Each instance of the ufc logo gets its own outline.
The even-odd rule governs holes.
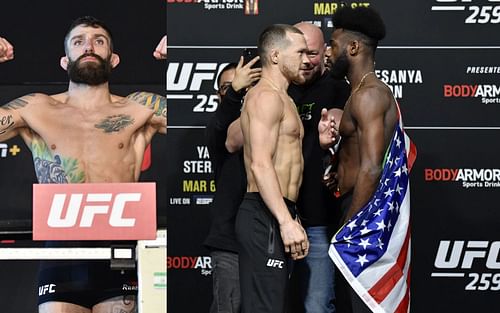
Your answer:
[[[453,269],[457,268],[466,269],[471,269],[475,260],[480,260],[486,264],[486,268],[491,269],[500,269],[500,263],[499,259],[500,253],[500,241],[494,241],[490,243],[489,241],[465,241],[459,240],[455,241],[441,240],[436,256],[434,264],[435,267],[441,269]]]
[[[282,261],[274,259],[268,259],[267,264],[268,267],[271,267],[283,269],[283,267],[284,261]]]
[[[167,90],[172,91],[186,91],[189,87],[189,91],[200,91],[202,83],[205,81],[209,82],[213,82],[213,87],[216,91],[218,87],[217,87],[215,79],[218,74],[228,63],[224,63],[219,65],[216,63],[189,63],[191,62],[182,63],[172,62],[167,66]]]
[[[49,227],[58,228],[72,227],[77,225],[78,220],[81,210],[82,212],[79,224],[80,227],[92,227],[95,216],[99,214],[109,215],[109,225],[116,227],[134,227],[136,218],[124,218],[123,213],[127,202],[136,202],[141,200],[141,193],[118,193],[112,202],[113,193],[90,193],[86,195],[84,200],[84,194],[70,194],[65,216],[63,217],[67,195],[56,193],[53,198],[48,217],[47,223]]]
[[[55,289],[53,288],[57,286],[54,284],[46,284],[48,285],[39,286],[39,292],[38,290],[39,296],[44,295],[48,293],[55,293]]]

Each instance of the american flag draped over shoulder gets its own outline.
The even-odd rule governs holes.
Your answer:
[[[416,148],[404,132],[400,115],[394,134],[386,153],[381,177],[376,190],[370,201],[333,236],[329,251],[330,256],[351,286],[373,312],[398,313],[409,312],[410,291],[409,287],[410,279],[410,203],[409,172],[416,157]]]

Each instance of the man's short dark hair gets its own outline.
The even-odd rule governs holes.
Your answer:
[[[112,34],[110,30],[104,22],[92,16],[83,16],[74,20],[70,26],[65,36],[64,44],[65,48],[65,51],[67,51],[67,40],[68,42],[70,32],[76,27],[81,25],[96,28],[100,28],[104,29],[107,33],[109,37],[110,41],[110,48],[112,52],[113,50],[113,38]]]
[[[386,34],[385,25],[379,13],[370,7],[360,7],[352,8],[349,6],[344,6],[336,11],[332,18],[334,28],[346,30],[354,33],[363,39],[374,51],[378,44],[378,42],[384,38]]]
[[[265,29],[260,35],[258,43],[258,52],[262,65],[266,65],[268,61],[266,57],[266,54],[271,47],[275,45],[286,47],[290,43],[287,37],[287,33],[294,33],[304,35],[300,30],[293,26],[285,24],[273,24]]]

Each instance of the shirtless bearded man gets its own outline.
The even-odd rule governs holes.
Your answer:
[[[36,175],[40,183],[79,183],[138,182],[145,149],[156,132],[166,133],[166,98],[152,93],[137,92],[125,97],[112,95],[109,90],[108,79],[112,69],[119,64],[119,56],[113,53],[112,33],[101,21],[91,17],[84,17],[75,20],[65,38],[66,56],[62,57],[60,64],[68,73],[70,80],[68,90],[62,94],[48,95],[39,93],[27,95],[14,100],[0,108],[0,141],[5,141],[17,135],[21,136],[32,152]],[[95,313],[114,312],[135,312],[135,290],[123,291],[123,284],[134,283],[137,279],[135,273],[122,274],[111,272],[108,262],[86,262],[70,261],[66,262],[43,262],[40,284],[57,281],[55,292],[39,297],[39,312]],[[0,42],[0,61],[5,61],[13,58],[13,47],[3,38]]]

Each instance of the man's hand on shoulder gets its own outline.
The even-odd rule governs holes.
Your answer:
[[[4,38],[0,37],[0,63],[2,63],[13,59],[14,57],[14,49],[12,45]]]

